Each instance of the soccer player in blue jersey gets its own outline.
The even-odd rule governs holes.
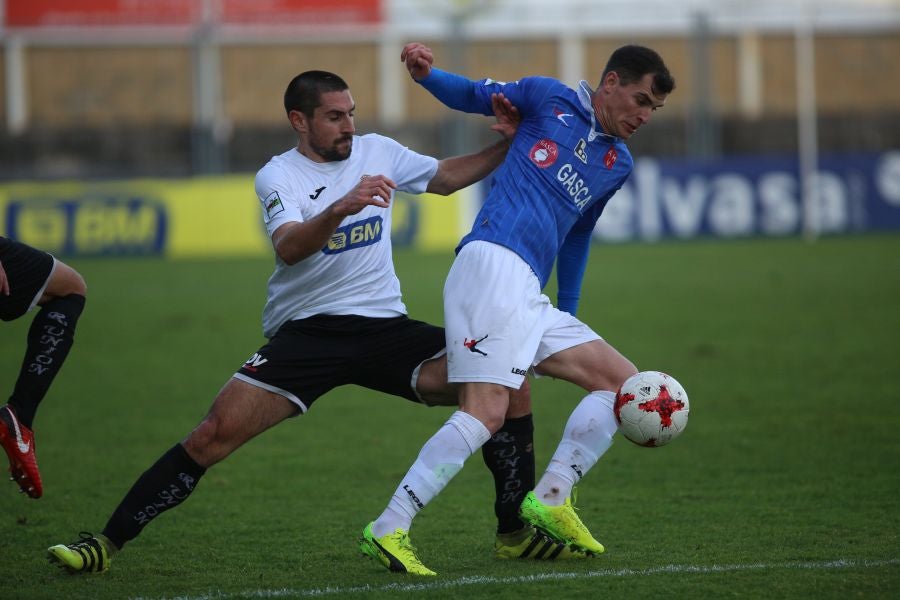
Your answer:
[[[516,106],[523,120],[470,233],[463,238],[443,290],[449,381],[460,385],[460,408],[423,447],[382,514],[364,529],[361,550],[392,570],[399,570],[392,540],[407,536],[413,517],[446,486],[467,459],[502,425],[511,390],[520,388],[528,372],[570,381],[588,392],[572,413],[547,470],[520,506],[521,517],[565,543],[596,556],[604,551],[573,510],[572,489],[610,446],[617,427],[613,412],[616,389],[637,370],[632,363],[575,316],[592,232],[605,206],[630,175],[634,163],[624,142],[648,121],[674,88],[674,80],[660,56],[649,48],[630,44],[614,51],[595,89],[583,81],[576,90],[547,77],[528,77],[516,82],[475,81],[434,68],[432,50],[416,42],[405,47],[401,55],[413,79],[450,108],[472,113],[492,114],[492,94],[501,94]],[[555,263],[558,275],[558,309],[542,293]],[[433,574],[417,557],[412,573]]]

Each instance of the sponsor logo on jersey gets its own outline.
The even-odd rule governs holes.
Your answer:
[[[533,146],[529,152],[529,157],[534,164],[541,168],[546,168],[552,165],[558,159],[559,151],[556,143],[551,140],[545,139],[541,139]]]
[[[616,151],[614,147],[610,147],[604,157],[603,161],[606,168],[611,170],[615,164],[618,156]]]
[[[317,188],[314,192],[314,194],[310,194],[309,197],[310,199],[314,200],[318,199],[319,195],[326,189],[326,186],[324,186]]]
[[[570,113],[563,113],[559,108],[554,108],[554,115],[561,123],[567,127],[569,127],[568,123],[565,119],[574,115]]]
[[[263,204],[267,222],[280,212],[284,211],[284,206],[276,190],[274,191],[264,199]]]
[[[255,353],[243,364],[243,369],[252,372],[257,372],[259,367],[269,361],[266,359],[259,353]]]
[[[332,234],[326,246],[322,251],[325,255],[336,254],[350,250],[367,246],[377,243],[382,239],[383,229],[383,220],[381,216],[375,216],[340,227]]]
[[[557,173],[557,178],[570,196],[577,207],[581,209],[590,201],[591,197],[590,191],[585,182],[571,164],[566,163],[560,167]]]
[[[574,154],[585,164],[587,164],[586,146],[586,142],[582,137],[576,145],[574,150]]]

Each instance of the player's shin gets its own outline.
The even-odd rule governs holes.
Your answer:
[[[482,455],[485,463],[493,475],[496,495],[494,508],[498,521],[497,534],[504,534],[517,531],[526,526],[519,516],[519,508],[526,493],[535,487],[535,462],[533,446],[533,416],[529,414],[522,417],[507,419],[502,428],[495,433],[482,447]]]
[[[63,364],[74,342],[75,327],[85,305],[85,297],[78,294],[71,294],[61,298],[56,298],[44,304],[33,320],[28,332],[26,353],[9,403],[14,407],[19,421],[28,427],[33,429],[33,421],[38,405],[44,397]]]
[[[613,411],[615,396],[614,392],[596,391],[585,397],[570,415],[561,441],[545,473],[535,488],[535,496],[543,503],[552,506],[561,506],[571,494],[572,489],[587,473],[612,444],[613,437],[618,428]]]
[[[462,468],[465,460],[490,438],[490,433],[479,420],[464,412],[457,410],[433,437],[423,446],[415,462],[404,477],[381,516],[373,523],[372,532],[377,539],[399,530],[408,531],[415,515],[437,495]]]
[[[193,460],[181,444],[177,444],[141,475],[111,516],[102,532],[119,550],[127,542],[137,537],[145,526],[161,513],[182,503],[191,493],[206,470]]]

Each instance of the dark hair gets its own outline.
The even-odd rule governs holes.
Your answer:
[[[669,94],[675,88],[675,81],[659,54],[650,48],[638,45],[626,45],[615,50],[610,57],[602,75],[602,79],[610,72],[616,72],[622,84],[626,85],[639,81],[647,74],[653,74],[652,89],[654,94]]]
[[[324,71],[313,70],[304,72],[294,77],[288,85],[284,95],[284,106],[287,113],[296,110],[311,118],[316,107],[320,105],[320,98],[323,93],[347,90],[349,86],[342,78],[335,74]]]

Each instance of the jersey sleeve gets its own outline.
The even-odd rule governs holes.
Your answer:
[[[575,316],[579,304],[581,287],[589,254],[593,230],[607,203],[622,186],[630,173],[630,169],[606,195],[579,218],[567,234],[561,246],[557,259],[557,278],[558,288],[557,307]]]
[[[304,221],[299,202],[292,187],[287,181],[280,169],[270,164],[264,167],[257,174],[255,180],[255,191],[262,208],[263,218],[269,237],[284,223]]]
[[[557,277],[558,289],[557,302],[558,308],[574,316],[578,308],[581,287],[589,254],[591,237],[596,220],[592,215],[588,214],[580,218],[571,229],[564,240],[559,252],[557,260]]]
[[[503,93],[518,110],[522,118],[527,117],[539,103],[551,93],[550,88],[554,85],[562,85],[552,79],[543,77],[527,77],[517,81],[508,83],[495,81],[489,78],[477,81],[470,80],[462,76],[435,68],[433,67],[429,76],[417,82],[449,108],[465,112],[493,116],[491,97],[493,93]]]
[[[390,153],[392,158],[390,162],[393,166],[391,177],[397,185],[398,190],[414,194],[425,193],[428,184],[437,172],[439,161],[435,158],[417,153],[404,146],[393,139],[382,136],[377,136],[386,152]]]

